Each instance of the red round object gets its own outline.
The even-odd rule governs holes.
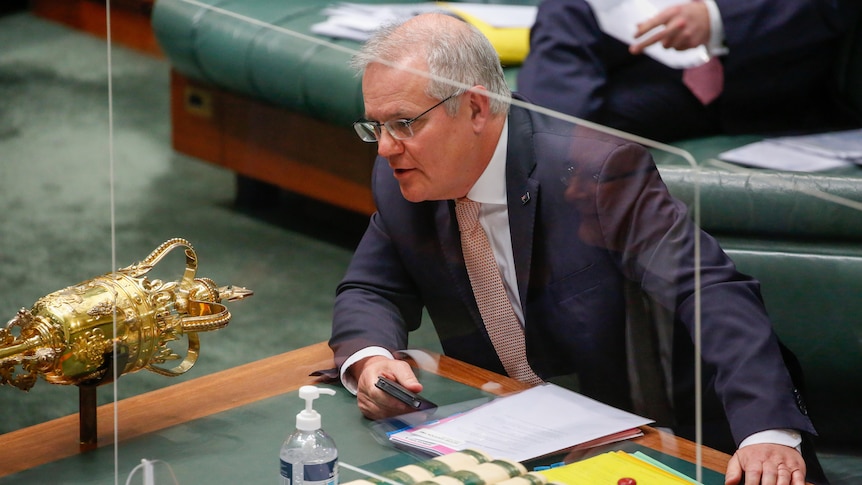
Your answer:
[[[635,479],[627,477],[623,477],[625,478],[620,478],[617,483],[617,485],[636,485],[637,483]]]

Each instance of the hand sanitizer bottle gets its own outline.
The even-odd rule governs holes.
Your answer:
[[[337,468],[338,456],[336,445],[332,438],[321,429],[321,418],[319,413],[313,409],[313,401],[323,394],[335,395],[335,390],[313,386],[302,386],[299,391],[299,397],[305,400],[305,409],[296,415],[296,429],[285,439],[280,452],[280,485],[338,485],[338,472]]]

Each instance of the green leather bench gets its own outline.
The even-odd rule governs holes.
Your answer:
[[[174,146],[179,150],[238,172],[238,197],[264,198],[270,184],[367,214],[374,210],[370,195],[370,173],[375,147],[359,141],[349,125],[363,113],[360,82],[346,64],[357,42],[319,38],[310,33],[310,26],[325,19],[321,11],[326,4],[309,0],[203,0],[216,9],[207,9],[178,0],[158,0],[151,15],[154,32],[173,69],[173,100]],[[708,231],[717,236],[742,269],[761,280],[767,307],[783,340],[798,355],[808,377],[809,408],[816,421],[823,445],[852,451],[862,456],[862,303],[862,170],[854,169],[828,174],[799,174],[767,171],[735,172],[708,162],[723,150],[759,139],[755,135],[687,140],[677,144],[705,163],[697,171],[680,158],[655,150],[661,174],[673,193],[693,206],[699,190],[699,222]],[[862,31],[849,44],[839,78],[848,103],[862,110]],[[517,66],[505,67],[513,87]]]

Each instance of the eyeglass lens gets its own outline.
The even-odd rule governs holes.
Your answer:
[[[367,120],[357,120],[353,125],[355,130],[361,139],[366,142],[378,142],[381,134],[381,127],[385,127],[392,137],[399,140],[410,139],[414,134],[411,125],[417,120],[450,99],[456,95],[453,94],[440,101],[425,111],[410,119],[402,119],[390,120],[383,123]]]

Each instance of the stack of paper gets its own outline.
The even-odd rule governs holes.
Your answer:
[[[344,2],[324,9],[323,13],[327,16],[327,20],[311,26],[311,31],[317,34],[340,38],[347,38],[360,41],[367,40],[374,31],[387,24],[407,19],[413,16],[433,11],[466,16],[495,28],[520,28],[529,29],[535,21],[537,7],[527,5],[500,5],[496,4],[431,2],[413,3],[404,3],[364,4]]]
[[[721,160],[754,167],[778,170],[812,172],[837,169],[862,164],[862,129],[797,136],[770,138],[718,154]]]
[[[516,394],[496,399],[472,410],[430,423],[390,432],[389,439],[396,445],[431,454],[443,454],[470,448],[480,450],[492,456],[507,457],[517,461],[525,461],[581,446],[594,446],[639,436],[643,433],[637,427],[649,424],[651,420],[609,406],[553,384],[544,384]]]
[[[434,2],[406,4],[390,4],[370,5],[344,2],[324,9],[323,14],[328,16],[326,21],[312,25],[310,30],[315,34],[338,38],[344,38],[362,42],[368,39],[374,31],[387,24],[403,20],[422,13],[441,10]]]
[[[807,153],[862,163],[862,129],[798,136],[774,138],[770,141],[801,150]]]

